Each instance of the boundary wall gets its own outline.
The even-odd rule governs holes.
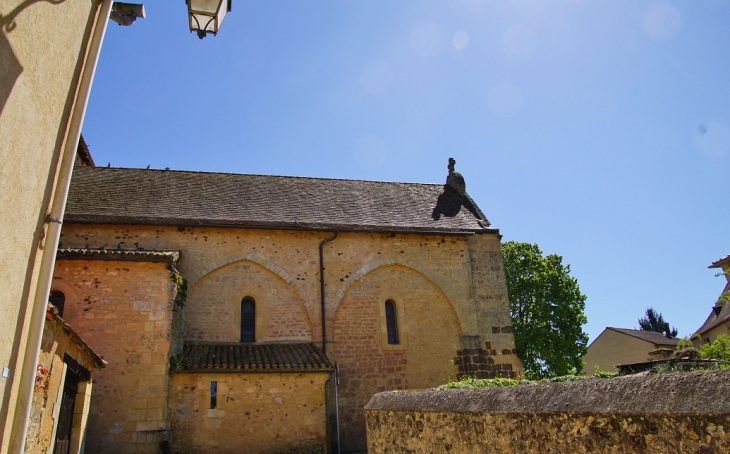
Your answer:
[[[387,453],[444,452],[457,453],[490,452],[512,453],[537,452],[582,453],[590,452],[699,453],[730,453],[730,370],[724,371],[680,373],[651,376],[630,376],[565,383],[537,384],[498,388],[459,390],[395,391],[376,394],[365,407],[369,453]]]

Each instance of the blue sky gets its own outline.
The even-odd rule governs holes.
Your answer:
[[[141,167],[435,183],[445,182],[448,157],[454,157],[472,196],[505,239],[537,243],[545,253],[562,254],[587,297],[585,330],[593,340],[607,326],[632,328],[649,305],[660,311],[685,336],[702,324],[724,284],[707,265],[730,252],[727,188],[730,158],[730,1],[580,0],[377,0],[251,1],[233,0],[233,11],[225,19],[219,35],[201,40],[188,32],[184,2],[148,2],[146,18],[127,28],[111,23],[105,39],[83,131],[98,166]]]

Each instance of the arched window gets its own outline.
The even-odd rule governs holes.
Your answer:
[[[55,306],[58,310],[61,317],[63,316],[64,307],[65,303],[65,294],[60,291],[51,291],[49,298],[49,302]]]
[[[388,344],[399,344],[395,303],[391,300],[387,300],[385,303],[385,307],[386,323]]]
[[[241,303],[241,342],[255,342],[255,301],[249,297],[245,297]]]

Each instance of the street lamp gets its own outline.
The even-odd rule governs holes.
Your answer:
[[[231,6],[232,0],[186,0],[188,11],[190,32],[195,31],[201,40],[209,33],[217,35],[221,24],[227,12],[231,12]]]

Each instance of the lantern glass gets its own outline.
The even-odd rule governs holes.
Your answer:
[[[224,17],[230,9],[230,0],[187,0],[189,19],[189,24],[191,32],[195,31],[201,39],[208,33],[217,34]]]

